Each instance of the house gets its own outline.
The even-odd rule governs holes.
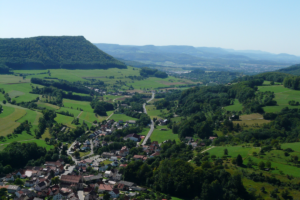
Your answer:
[[[31,180],[27,180],[27,182],[26,180],[24,185],[27,187],[31,187],[35,185],[35,181]]]
[[[204,141],[203,143],[202,141],[199,145],[199,146],[204,147],[205,145]]]
[[[15,195],[20,198],[22,195],[26,196],[30,198],[37,196],[36,195],[36,193],[27,189],[22,189],[20,190],[15,192]]]
[[[137,122],[134,120],[130,120],[126,121],[128,124],[135,124]]]
[[[39,183],[35,186],[34,190],[35,189],[37,191],[41,191],[47,187],[48,186],[47,182],[48,183],[47,181],[43,181]]]
[[[122,184],[129,187],[136,186],[136,184],[132,182],[124,181],[120,181],[119,184]]]
[[[134,155],[133,159],[134,158],[136,160],[140,160],[145,161],[147,158],[147,156],[139,155]]]
[[[128,155],[129,153],[129,148],[128,150],[127,146],[123,146],[119,152],[119,155],[124,157]]]
[[[128,164],[121,164],[120,167],[127,167]]]
[[[114,173],[112,177],[113,179],[117,181],[121,180],[122,176],[122,174],[118,173],[118,171]]]
[[[120,166],[118,165],[120,164],[116,161],[115,161],[110,164],[114,167]]]
[[[113,190],[113,186],[108,184],[109,185],[104,184],[100,184],[98,188],[98,191],[102,193],[105,191],[109,192]]]
[[[110,156],[112,157],[108,160],[113,161],[117,161],[119,159],[115,156]]]
[[[194,148],[196,148],[198,146],[197,142],[193,142],[189,144]]]
[[[151,153],[150,158],[152,158],[160,155],[160,153],[158,152],[156,152],[152,154]]]
[[[13,175],[12,174],[8,174],[6,175],[4,180],[7,182],[10,181],[14,181],[15,179]]]
[[[120,104],[121,107],[128,107],[128,104]]]
[[[100,180],[102,180],[103,176],[102,178],[102,174],[97,174],[99,175],[95,175],[83,177],[85,182],[87,183],[96,182]]]
[[[21,189],[19,186],[15,185],[8,185],[7,190],[8,193],[15,193]]]
[[[113,173],[110,171],[105,171],[104,176],[108,178],[112,177]]]
[[[209,140],[213,141],[213,140],[217,138],[218,137],[211,137],[213,136],[209,137]]]
[[[81,189],[83,186],[83,180],[82,176],[78,175],[80,176],[74,175],[62,175],[61,177],[60,184],[61,186],[65,186],[68,187],[72,185],[74,185],[77,189]]]
[[[165,119],[161,121],[161,125],[167,125],[168,121],[169,120]]]
[[[114,156],[114,153],[107,152],[103,152],[101,156],[104,158],[111,158],[111,156]]]
[[[102,166],[99,167],[99,171],[103,172],[106,171],[106,168],[107,170],[110,164]]]
[[[114,189],[109,192],[109,193],[112,199],[113,198],[117,198],[119,195],[119,190],[118,189]]]
[[[185,140],[188,142],[193,142],[193,138],[191,137],[185,137]]]
[[[136,142],[140,141],[140,136],[134,133],[135,134],[130,134],[126,136],[122,139],[127,140],[128,140],[128,139]]]

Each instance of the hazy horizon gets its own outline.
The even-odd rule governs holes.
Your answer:
[[[172,45],[202,47],[210,47],[239,50],[251,50],[267,52],[276,54],[285,53],[300,56],[300,42],[298,38],[300,31],[300,27],[296,25],[300,16],[298,9],[300,2],[294,1],[275,2],[270,0],[262,1],[255,0],[250,2],[244,2],[233,0],[224,2],[192,1],[187,2],[179,1],[156,1],[146,2],[130,0],[126,1],[90,1],[86,2],[78,1],[55,1],[47,2],[34,0],[22,1],[12,1],[0,1],[0,23],[1,29],[0,38],[21,38],[39,36],[81,35],[93,43],[100,43],[142,46],[146,45],[165,46]]]

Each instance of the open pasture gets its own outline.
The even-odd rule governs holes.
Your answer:
[[[239,99],[235,99],[234,104],[229,106],[226,106],[224,109],[228,111],[242,111],[243,107],[243,105],[237,100]]]
[[[86,101],[79,101],[67,99],[63,99],[63,103],[64,107],[73,109],[77,110],[78,107],[78,110],[82,109],[84,111],[93,113],[93,110],[91,106],[90,107],[90,102]]]
[[[221,158],[224,154],[224,149],[227,149],[228,151],[228,156],[233,158],[238,156],[239,154],[244,158],[250,155],[255,151],[258,153],[258,151],[261,149],[258,147],[251,147],[233,146],[217,146],[213,148],[212,148],[206,152],[210,153],[208,154],[211,155],[216,155],[216,156]]]
[[[241,125],[245,125],[249,126],[256,125],[261,125],[265,123],[269,123],[270,121],[271,120],[267,120],[263,119],[263,115],[257,113],[253,113],[253,114],[246,115],[242,115],[240,116],[240,120],[238,121],[233,121],[234,125],[235,124],[239,123]]]
[[[122,121],[134,120],[135,121],[139,119],[128,116],[124,114],[113,114],[110,119],[114,119],[115,121],[124,120]]]
[[[274,92],[275,96],[274,100],[278,103],[277,104],[276,106],[267,106],[263,108],[265,112],[280,112],[283,108],[287,107],[292,108],[300,108],[300,106],[291,106],[287,103],[291,100],[294,100],[300,102],[300,91],[296,90],[292,90],[288,88],[283,87],[283,85],[274,85],[272,86],[262,86],[258,87],[258,90],[263,92],[266,91],[270,91]]]
[[[21,83],[27,83],[30,81],[27,79],[23,79],[23,77],[22,76],[8,75],[0,75],[0,84],[6,84]]]
[[[155,106],[153,105],[148,105],[146,106],[147,114],[152,118],[150,119],[157,118],[163,118],[161,117],[160,116],[160,115],[164,115],[163,114],[168,112],[167,109],[157,110]]]
[[[9,96],[13,99],[18,103],[23,101],[26,102],[36,99],[40,95],[28,93],[31,91],[32,91],[32,87],[31,83],[18,83],[16,84],[0,84],[0,88],[3,88],[7,94],[11,95],[13,96]]]
[[[157,126],[156,130],[155,128],[150,138],[151,141],[158,141],[158,143],[160,143],[166,140],[176,140],[174,141],[178,142],[180,141],[178,135],[179,134],[173,134],[172,130],[167,128],[167,126]],[[168,129],[166,130],[159,130],[161,129]]]
[[[108,69],[86,70],[77,70],[55,69],[50,69],[51,77],[53,77],[73,82],[78,81],[84,81],[92,79],[104,81],[106,84],[115,85],[116,83],[121,81],[126,83],[127,86],[121,85],[118,89],[127,90],[131,84],[135,89],[137,89],[167,87],[178,85],[194,84],[195,83],[188,80],[171,77],[164,79],[153,77],[147,78],[143,80],[132,80],[127,76],[140,76],[139,69],[128,66],[128,69],[122,69],[112,68]],[[26,73],[31,75],[26,76],[26,81],[33,77],[39,78],[43,78],[48,76],[48,74],[38,74],[40,73],[47,72],[47,70],[15,70],[15,73]],[[109,78],[113,76],[115,78]]]

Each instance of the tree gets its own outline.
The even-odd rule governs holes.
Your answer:
[[[224,149],[224,155],[228,155],[228,149],[226,149],[228,148]]]
[[[80,155],[81,154],[77,151],[75,151],[74,154],[75,157],[79,157]]]
[[[17,178],[14,182],[14,184],[19,185],[23,185],[23,181],[19,178]]]
[[[49,138],[45,138],[45,142],[48,143],[50,139]]]
[[[51,183],[56,185],[60,183],[60,181],[59,177],[55,177],[51,179]]]
[[[109,193],[105,191],[103,194],[104,194],[103,197],[104,200],[109,200],[110,198],[110,194]]]
[[[274,85],[274,81],[272,81],[271,80],[270,85]]]
[[[6,104],[6,100],[3,100],[3,104]]]
[[[237,157],[236,162],[238,166],[242,166],[243,164],[243,160],[241,155],[239,154]]]
[[[258,165],[259,169],[264,170],[265,166],[265,164],[262,160],[261,163],[260,161]]]
[[[266,167],[269,168],[271,168],[271,162],[269,161],[266,162]]]

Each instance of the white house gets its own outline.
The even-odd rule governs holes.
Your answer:
[[[47,183],[44,181],[36,185],[34,189],[37,191],[40,191],[46,188],[47,187]]]
[[[105,171],[104,176],[108,178],[112,176],[114,174],[110,171]]]
[[[31,187],[35,185],[35,181],[31,180],[27,180],[24,185],[27,187]]]
[[[6,183],[7,182],[10,181],[14,181],[15,180],[13,175],[11,174],[7,174],[5,178]]]

